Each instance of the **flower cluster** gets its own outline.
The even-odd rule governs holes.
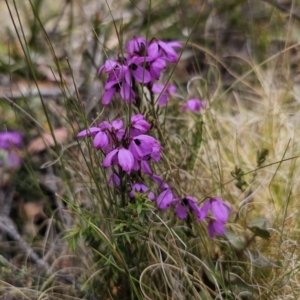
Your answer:
[[[124,124],[123,120],[119,119],[111,122],[104,121],[96,126],[87,128],[78,133],[76,137],[92,137],[94,149],[101,151],[104,157],[101,167],[110,168],[108,183],[115,188],[116,192],[123,194],[127,193],[129,201],[133,201],[138,194],[143,194],[146,198],[155,203],[158,209],[164,210],[172,208],[179,219],[186,219],[189,213],[193,213],[198,221],[208,220],[208,232],[211,237],[224,234],[224,225],[227,221],[231,207],[219,198],[212,198],[202,205],[202,207],[198,206],[196,199],[190,196],[180,198],[173,196],[178,193],[172,188],[159,176],[153,173],[152,163],[158,163],[161,159],[162,148],[159,142],[149,134],[151,126],[142,114],[132,115],[129,124]],[[138,94],[145,90],[137,87],[141,85],[147,89],[150,95],[151,105],[156,102],[159,106],[166,105],[171,95],[175,95],[176,87],[170,83],[162,84],[156,81],[160,79],[163,70],[167,68],[167,63],[177,63],[179,56],[175,49],[182,49],[181,43],[175,42],[164,42],[154,38],[149,41],[140,37],[135,37],[126,44],[124,55],[116,60],[107,60],[100,69],[98,75],[106,73],[108,77],[105,86],[105,90],[102,100],[102,105],[108,105],[116,94],[127,103],[134,105],[137,110],[141,111],[137,100],[141,98]],[[182,107],[183,111],[199,112],[206,107],[206,103],[200,99],[192,98],[185,102]],[[154,181],[151,187],[156,185],[158,189],[154,191],[145,185],[144,181]],[[157,95],[156,101],[153,95]]]
[[[96,150],[101,150],[105,157],[103,161],[102,166],[106,168],[113,166],[113,170],[108,181],[112,186],[121,186],[122,171],[128,174],[129,197],[134,198],[136,193],[146,194],[148,199],[155,202],[157,207],[162,210],[166,210],[170,207],[174,207],[176,215],[180,219],[185,219],[190,211],[194,213],[198,221],[202,221],[208,218],[208,233],[213,238],[215,234],[224,235],[224,225],[228,220],[228,215],[231,210],[229,205],[219,198],[212,198],[199,207],[195,198],[189,196],[185,196],[181,198],[175,198],[172,190],[168,184],[159,176],[154,174],[149,163],[160,161],[162,148],[157,140],[153,137],[147,134],[151,127],[142,114],[138,114],[131,117],[129,126],[125,127],[123,121],[119,119],[110,123],[106,121],[102,122],[96,127],[91,127],[78,133],[77,137],[93,137],[93,145]],[[133,171],[141,172],[145,175],[149,175],[151,179],[159,185],[157,197],[145,184],[136,180],[137,176],[131,176]]]
[[[181,198],[174,198],[173,193],[168,186],[157,198],[157,206],[161,209],[165,209],[171,206],[174,206],[176,214],[179,219],[185,219],[190,211],[195,214],[197,220],[201,222],[206,219],[208,219],[208,232],[211,237],[215,237],[215,234],[222,235],[224,234],[225,230],[224,224],[228,221],[229,213],[231,211],[231,207],[225,202],[219,198],[212,198],[206,202],[200,208],[197,204],[197,200],[190,196],[185,196]],[[209,211],[211,211],[211,216],[208,215]]]
[[[155,38],[150,41],[140,37],[135,37],[126,44],[126,53],[121,57],[116,60],[107,60],[103,66],[99,70],[98,75],[100,76],[104,72],[109,76],[105,85],[105,92],[102,101],[103,105],[108,105],[115,94],[119,94],[120,97],[128,103],[134,103],[136,96],[136,82],[147,86],[151,90],[155,80],[159,80],[162,72],[167,67],[167,62],[176,63],[179,57],[174,48],[183,48],[179,42],[165,42],[155,39]]]
[[[2,166],[6,167],[10,169],[15,169],[19,167],[21,165],[22,161],[20,157],[16,152],[15,149],[17,148],[21,148],[22,146],[23,134],[19,132],[0,132],[0,167]]]
[[[101,123],[96,127],[91,127],[82,131],[77,134],[77,137],[84,137],[86,136],[93,137],[93,145],[95,149],[99,150],[101,149],[105,155],[105,158],[102,165],[107,168],[113,165],[117,165],[126,173],[130,174],[132,170],[137,171],[141,170],[146,174],[153,174],[149,164],[150,161],[158,162],[161,157],[161,152],[162,148],[157,140],[153,137],[146,134],[150,129],[150,124],[145,120],[143,115],[138,114],[131,117],[130,125],[126,130],[122,120],[116,120],[111,123],[105,121]]]

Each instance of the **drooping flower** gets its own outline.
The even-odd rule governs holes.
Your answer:
[[[131,117],[131,125],[130,134],[133,138],[134,137],[141,134],[146,133],[150,130],[151,126],[144,118],[144,117],[142,114],[138,114]]]
[[[161,192],[160,195],[157,197],[156,201],[157,207],[163,210],[167,209],[172,203],[174,196],[173,198],[173,194],[170,188],[168,188]]]
[[[209,212],[211,212],[212,218],[210,218],[208,225],[208,231],[210,236],[212,237],[216,234],[223,235],[225,230],[224,225],[228,220],[229,214],[229,213],[232,209],[230,205],[225,202],[220,198],[215,197],[217,198],[212,198],[203,204],[204,205],[200,208],[199,213],[198,219],[199,221],[203,221],[206,217],[208,217]]]
[[[129,149],[132,153],[134,157],[138,160],[151,157],[156,162],[160,160],[160,153],[162,149],[162,148],[156,139],[151,136],[145,135],[139,135],[137,136],[132,138],[132,141],[130,142]]]
[[[128,53],[131,55],[145,56],[145,52],[147,48],[147,42],[145,38],[140,37],[136,37],[134,36],[126,45],[125,47]]]
[[[216,234],[220,235],[224,235],[225,231],[225,228],[223,223],[219,221],[215,220],[210,220],[209,224],[208,225],[208,232],[210,237],[213,238]]]
[[[108,146],[109,142],[109,138],[108,138],[107,134],[101,131],[95,135],[93,142],[94,148],[98,150],[98,149],[102,149]]]
[[[130,173],[133,168],[134,164],[134,158],[131,152],[128,150],[124,148],[121,147],[113,150],[107,154],[104,160],[102,165],[106,168],[112,165],[112,164],[116,164],[120,166],[125,172]]]
[[[188,211],[191,211],[195,213],[198,218],[200,217],[200,209],[197,204],[197,202],[195,198],[188,196],[186,196],[182,198],[177,198],[173,200],[172,204],[176,207],[176,213],[179,219],[184,219],[187,217]]]
[[[159,83],[154,83],[152,87],[152,92],[155,94],[159,94],[158,102],[156,103],[161,106],[165,105],[168,101],[169,97],[176,92],[176,86],[168,84],[167,85],[163,85]]]
[[[98,76],[101,76],[104,70],[107,73],[111,73],[114,69],[120,67],[120,65],[118,61],[116,60],[106,60],[104,65],[100,67],[100,68],[98,72]]]
[[[82,137],[89,136],[87,137],[95,136],[100,130],[101,132],[101,129],[97,127],[91,127],[87,129],[85,129],[81,131],[77,134],[77,137],[81,138]]]
[[[79,138],[87,136],[88,137],[93,137],[93,144],[95,149],[100,150],[98,149],[103,149],[107,147],[109,143],[109,138],[107,135],[101,128],[97,127],[90,127],[90,128],[83,130],[77,134],[78,139]]]
[[[210,211],[215,219],[220,222],[224,223],[228,221],[229,213],[232,210],[230,205],[229,205],[220,198],[215,197],[217,198],[212,198],[203,204],[203,205],[200,210],[200,214],[199,219],[201,221],[205,219]]]
[[[199,112],[206,107],[206,102],[202,101],[203,100],[193,98],[193,99],[188,100],[185,104],[184,103],[182,108],[184,112],[188,110],[194,112]]]
[[[77,134],[78,139],[79,138],[86,137],[93,137],[93,144],[95,149],[100,150],[98,149],[103,149],[106,154],[111,148],[110,149],[110,144],[117,141],[121,141],[125,133],[125,129],[123,127],[123,121],[119,119],[120,120],[115,120],[110,124],[109,122],[105,121],[101,122],[97,127],[91,127],[87,129],[83,130]]]

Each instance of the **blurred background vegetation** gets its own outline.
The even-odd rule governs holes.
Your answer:
[[[24,150],[21,154],[25,163],[17,173],[1,174],[1,204],[10,198],[12,203],[7,217],[14,221],[22,237],[42,256],[45,248],[50,249],[54,241],[59,241],[61,246],[46,257],[57,268],[67,274],[64,283],[74,282],[69,277],[68,268],[73,266],[74,278],[80,273],[74,266],[88,267],[86,261],[78,261],[61,235],[68,218],[56,212],[68,206],[56,195],[65,195],[69,191],[82,189],[77,174],[80,167],[79,151],[74,149],[76,132],[90,122],[80,113],[82,109],[93,121],[98,118],[102,110],[103,83],[97,76],[98,69],[106,60],[119,54],[126,41],[133,36],[155,37],[165,40],[176,40],[185,44],[180,61],[174,70],[173,79],[182,91],[193,77],[201,79],[189,88],[197,90],[212,109],[207,122],[215,126],[213,132],[206,132],[207,153],[220,147],[220,185],[232,179],[230,174],[237,165],[247,172],[256,167],[257,149],[269,149],[269,163],[282,160],[288,152],[290,157],[298,155],[297,129],[299,116],[300,0],[209,0],[205,1],[187,0],[150,1],[126,0],[67,0],[63,1],[43,0],[6,0],[0,2],[0,131],[19,130],[26,133]],[[296,162],[277,174],[277,167],[260,175],[248,175],[244,186],[228,185],[226,193],[231,201],[244,199],[255,181],[273,177],[263,188],[269,204],[263,203],[263,211],[271,215],[276,222],[299,228],[295,217],[298,213],[297,205],[289,199],[296,200],[300,192],[297,183],[297,167]],[[19,254],[17,245],[3,234],[1,241],[4,250],[0,252],[6,260],[0,272],[3,281],[16,286],[33,287],[39,285],[39,275],[32,278],[35,268]],[[208,157],[203,163],[209,165],[205,174],[211,172],[211,179],[215,179],[216,162]],[[277,245],[274,241],[266,252],[276,260]],[[281,199],[293,204],[290,219],[286,204]],[[53,163],[63,156],[66,160],[64,166]],[[201,187],[203,194],[212,188],[209,183]],[[53,212],[61,222],[52,224]],[[18,267],[17,278],[10,263]],[[41,289],[45,290],[52,283],[45,282]],[[118,110],[118,105],[114,104],[111,116]],[[280,210],[285,212],[284,216],[275,215]],[[82,201],[83,208],[92,204]],[[176,124],[169,127],[176,133]],[[211,140],[217,141],[217,146],[210,144]],[[246,128],[242,133],[237,132],[241,128]],[[271,202],[274,213],[268,207]]]

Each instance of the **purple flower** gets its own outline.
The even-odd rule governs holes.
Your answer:
[[[128,61],[128,71],[130,76],[132,74],[136,81],[140,82],[141,83],[149,83],[151,80],[152,82],[152,77],[149,71],[144,68],[141,64],[144,65],[147,60],[151,60],[148,58],[140,57],[136,57],[137,56],[134,57]]]
[[[95,135],[93,142],[94,148],[97,149],[97,150],[106,148],[109,144],[109,139],[106,133],[105,133],[101,131]]]
[[[135,93],[133,87],[134,80],[141,83],[148,83],[152,81],[152,77],[149,71],[145,67],[146,62],[152,59],[145,57],[134,56],[131,58],[121,58],[118,60],[110,60],[106,61],[104,66],[99,69],[98,75],[101,75],[104,70],[108,74],[108,78],[105,87],[105,92],[102,101],[103,105],[108,105],[115,93],[118,93],[122,99],[128,103],[132,103],[135,98]]]
[[[133,155],[137,160],[141,160],[141,159],[150,157],[155,161],[159,161],[160,159],[160,153],[162,148],[161,147],[156,139],[150,136],[146,135],[139,135],[135,137],[134,137],[130,143],[129,148]]]
[[[157,207],[163,210],[167,209],[172,203],[174,197],[172,191],[168,188],[167,188],[157,197],[156,201]]]
[[[98,127],[102,129],[103,130],[108,130],[112,136],[116,136],[118,141],[121,141],[125,133],[125,129],[123,127],[123,122],[121,119],[113,121],[111,124],[109,122],[105,121],[99,124]]]
[[[144,121],[144,117],[142,114],[138,114],[131,117],[131,127],[130,134],[133,138],[134,137],[143,133],[145,133],[149,131],[151,127],[151,126],[145,119]]]
[[[147,47],[147,40],[141,37],[133,37],[125,46],[127,51],[130,55],[134,55],[135,54],[139,56],[143,56],[145,55],[145,51]]]
[[[128,150],[124,148],[119,148],[113,150],[107,154],[103,162],[103,167],[107,168],[113,164],[118,164],[125,172],[130,173],[130,172],[133,168],[134,164],[134,158],[131,152]]]
[[[211,220],[208,225],[208,232],[210,237],[212,238],[216,235],[214,234],[223,235],[225,232],[225,228],[223,223],[216,220]]]
[[[197,202],[195,198],[188,196],[186,196],[182,198],[177,198],[173,200],[172,204],[176,207],[176,213],[179,219],[184,219],[187,217],[188,211],[192,211],[197,215],[198,219],[200,215],[200,209],[197,205]]]
[[[135,94],[131,86],[132,86],[131,71],[128,65],[122,64],[117,60],[109,60],[105,62],[105,65],[100,68],[98,74],[100,76],[104,70],[109,75],[107,81],[105,85],[105,92],[102,101],[103,105],[108,105],[115,93],[119,93],[121,98],[128,103],[132,103],[135,97]],[[140,74],[140,70],[140,69],[136,71]],[[126,59],[123,59],[125,63],[126,63]],[[134,65],[132,68],[135,69]]]
[[[224,225],[228,220],[229,214],[229,213],[232,209],[231,206],[226,203],[220,198],[211,198],[211,199],[204,203],[204,205],[200,208],[198,218],[199,221],[203,221],[208,215],[208,214],[210,210],[213,217],[209,220],[208,229],[209,234],[212,238],[216,234],[223,235],[225,230]]]
[[[161,75],[162,70],[166,69],[166,62],[164,58],[156,57],[152,58],[148,65],[149,69],[149,71],[153,79],[159,80],[159,79]]]
[[[145,193],[149,190],[148,187],[141,183],[135,183],[132,187],[132,189],[130,193],[129,194],[130,197],[133,198],[135,193],[134,193],[135,191],[139,193]],[[155,196],[153,192],[149,192],[147,196],[148,199],[153,201],[155,198]]]
[[[174,63],[178,62],[178,55],[176,52],[173,48],[182,48],[182,45],[178,42],[164,42],[159,40],[153,39],[150,43],[147,51],[149,56],[152,57],[163,57],[168,60]]]
[[[90,128],[83,130],[77,134],[78,139],[79,138],[87,136],[89,137],[94,136],[98,133],[101,129],[97,127],[90,127]]]
[[[184,103],[182,108],[184,112],[185,111],[188,110],[194,112],[199,112],[206,107],[206,103],[204,101],[197,99],[190,99],[185,104]]]
[[[125,129],[123,127],[123,121],[121,120],[115,120],[110,124],[109,122],[105,121],[101,123],[96,127],[91,127],[87,129],[83,130],[77,134],[77,137],[81,138],[82,137],[93,137],[93,144],[95,149],[100,150],[98,149],[103,149],[105,153],[110,149],[109,144],[110,146],[111,142],[121,141],[125,133]]]
[[[11,149],[15,147],[20,148],[22,147],[22,143],[23,135],[21,132],[0,132],[0,149],[7,149],[5,150]]]
[[[231,207],[220,198],[211,198],[211,199],[204,203],[205,204],[201,207],[200,212],[199,221],[200,221],[204,220],[207,216],[210,209],[212,214],[216,220],[223,223],[227,222],[229,216],[229,212],[232,210]]]
[[[118,93],[122,99],[126,101],[127,103],[131,103],[134,101],[135,97],[135,93],[132,88],[131,86],[132,84],[130,75],[130,71],[127,66],[124,66],[120,65],[119,67],[115,69],[110,73],[107,81],[105,87],[105,92],[103,96],[102,103],[104,105],[108,105],[110,102],[115,93]]]
[[[88,136],[89,137],[94,137],[93,144],[95,149],[97,149],[97,150],[106,148],[109,144],[109,138],[106,133],[101,130],[101,128],[97,127],[91,127],[82,131],[77,134],[77,137],[81,138],[82,137]]]
[[[104,69],[106,73],[108,73],[112,72],[115,68],[120,67],[120,65],[118,61],[116,60],[107,60],[103,66],[101,67],[100,68],[98,72],[98,76],[102,76],[101,75],[103,71]]]
[[[168,100],[170,95],[174,94],[176,91],[176,86],[168,84],[167,85],[163,85],[159,83],[154,83],[152,87],[152,92],[156,94],[159,94],[158,102],[158,106],[159,104],[161,106],[166,104]]]

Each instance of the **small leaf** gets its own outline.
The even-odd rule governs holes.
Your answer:
[[[240,237],[236,235],[234,231],[229,228],[226,228],[225,230],[225,234],[224,234],[233,247],[237,249],[237,250],[241,250],[245,248],[246,246],[246,241],[244,240]]]
[[[266,218],[262,217],[258,217],[250,222],[247,226],[255,235],[260,237],[266,239],[270,238],[270,234],[268,228],[270,228],[270,223]]]
[[[140,215],[142,211],[143,207],[142,203],[138,203],[137,207],[137,211],[138,215]]]

